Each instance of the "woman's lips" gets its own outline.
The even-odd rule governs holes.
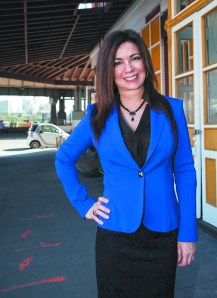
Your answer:
[[[130,82],[136,80],[138,77],[138,75],[133,75],[135,76],[127,77],[124,78],[125,80]]]

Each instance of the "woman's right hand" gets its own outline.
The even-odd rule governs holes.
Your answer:
[[[99,197],[96,203],[93,204],[93,205],[88,211],[85,216],[88,219],[92,219],[97,223],[103,226],[104,222],[97,217],[99,216],[103,218],[108,219],[109,219],[109,215],[108,214],[110,213],[110,209],[101,204],[103,203],[107,204],[109,201],[107,198],[103,197]]]

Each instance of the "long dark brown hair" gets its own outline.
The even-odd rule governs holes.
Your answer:
[[[176,134],[176,125],[171,107],[168,101],[157,91],[158,83],[154,71],[151,58],[148,50],[144,42],[139,34],[132,30],[128,29],[123,31],[115,31],[109,34],[104,40],[100,48],[97,61],[96,72],[96,104],[91,116],[91,123],[93,127],[94,135],[97,141],[106,125],[106,121],[115,104],[119,105],[119,96],[117,96],[118,89],[115,84],[114,73],[114,68],[116,53],[121,44],[125,42],[131,42],[136,45],[143,60],[146,76],[144,83],[144,91],[143,95],[149,104],[150,108],[157,110],[161,110],[169,117],[174,134]]]

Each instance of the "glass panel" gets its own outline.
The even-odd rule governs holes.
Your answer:
[[[194,101],[193,82],[193,75],[178,79],[177,80],[177,92],[178,98],[179,98],[183,99],[184,103],[184,108],[187,121],[190,124],[194,123]]]
[[[147,47],[151,46],[150,45],[149,38],[149,25],[146,26],[146,27],[142,29],[142,37]]]
[[[160,70],[160,45],[159,45],[155,47],[154,46],[151,50],[151,53],[153,65],[155,71],[158,70]]]
[[[158,86],[158,91],[161,92],[161,74],[159,73],[160,74],[156,74],[156,77],[159,85]]]
[[[50,126],[45,126],[47,125],[43,126],[43,132],[53,132],[53,128]]]
[[[205,29],[204,27],[205,36],[205,40],[204,38],[205,43],[206,55],[206,65],[209,65],[214,63],[217,62],[217,10],[215,10],[205,17],[204,23]]]
[[[207,107],[207,122],[210,123],[217,122],[217,70],[212,70],[214,71],[207,72],[206,77],[206,89]]]
[[[159,17],[156,17],[151,23],[151,45],[154,45],[155,43],[159,42],[160,38],[159,25]]]
[[[177,42],[178,62],[178,73],[181,73],[193,70],[193,27],[192,23],[188,25],[188,26],[177,32]]]
[[[176,13],[177,13],[184,9],[189,5],[194,2],[196,1],[194,0],[176,0]]]

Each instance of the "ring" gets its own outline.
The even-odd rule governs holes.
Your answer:
[[[195,259],[195,256],[192,256],[192,261],[196,260]]]
[[[96,211],[97,210],[93,210],[93,215],[97,216]]]

